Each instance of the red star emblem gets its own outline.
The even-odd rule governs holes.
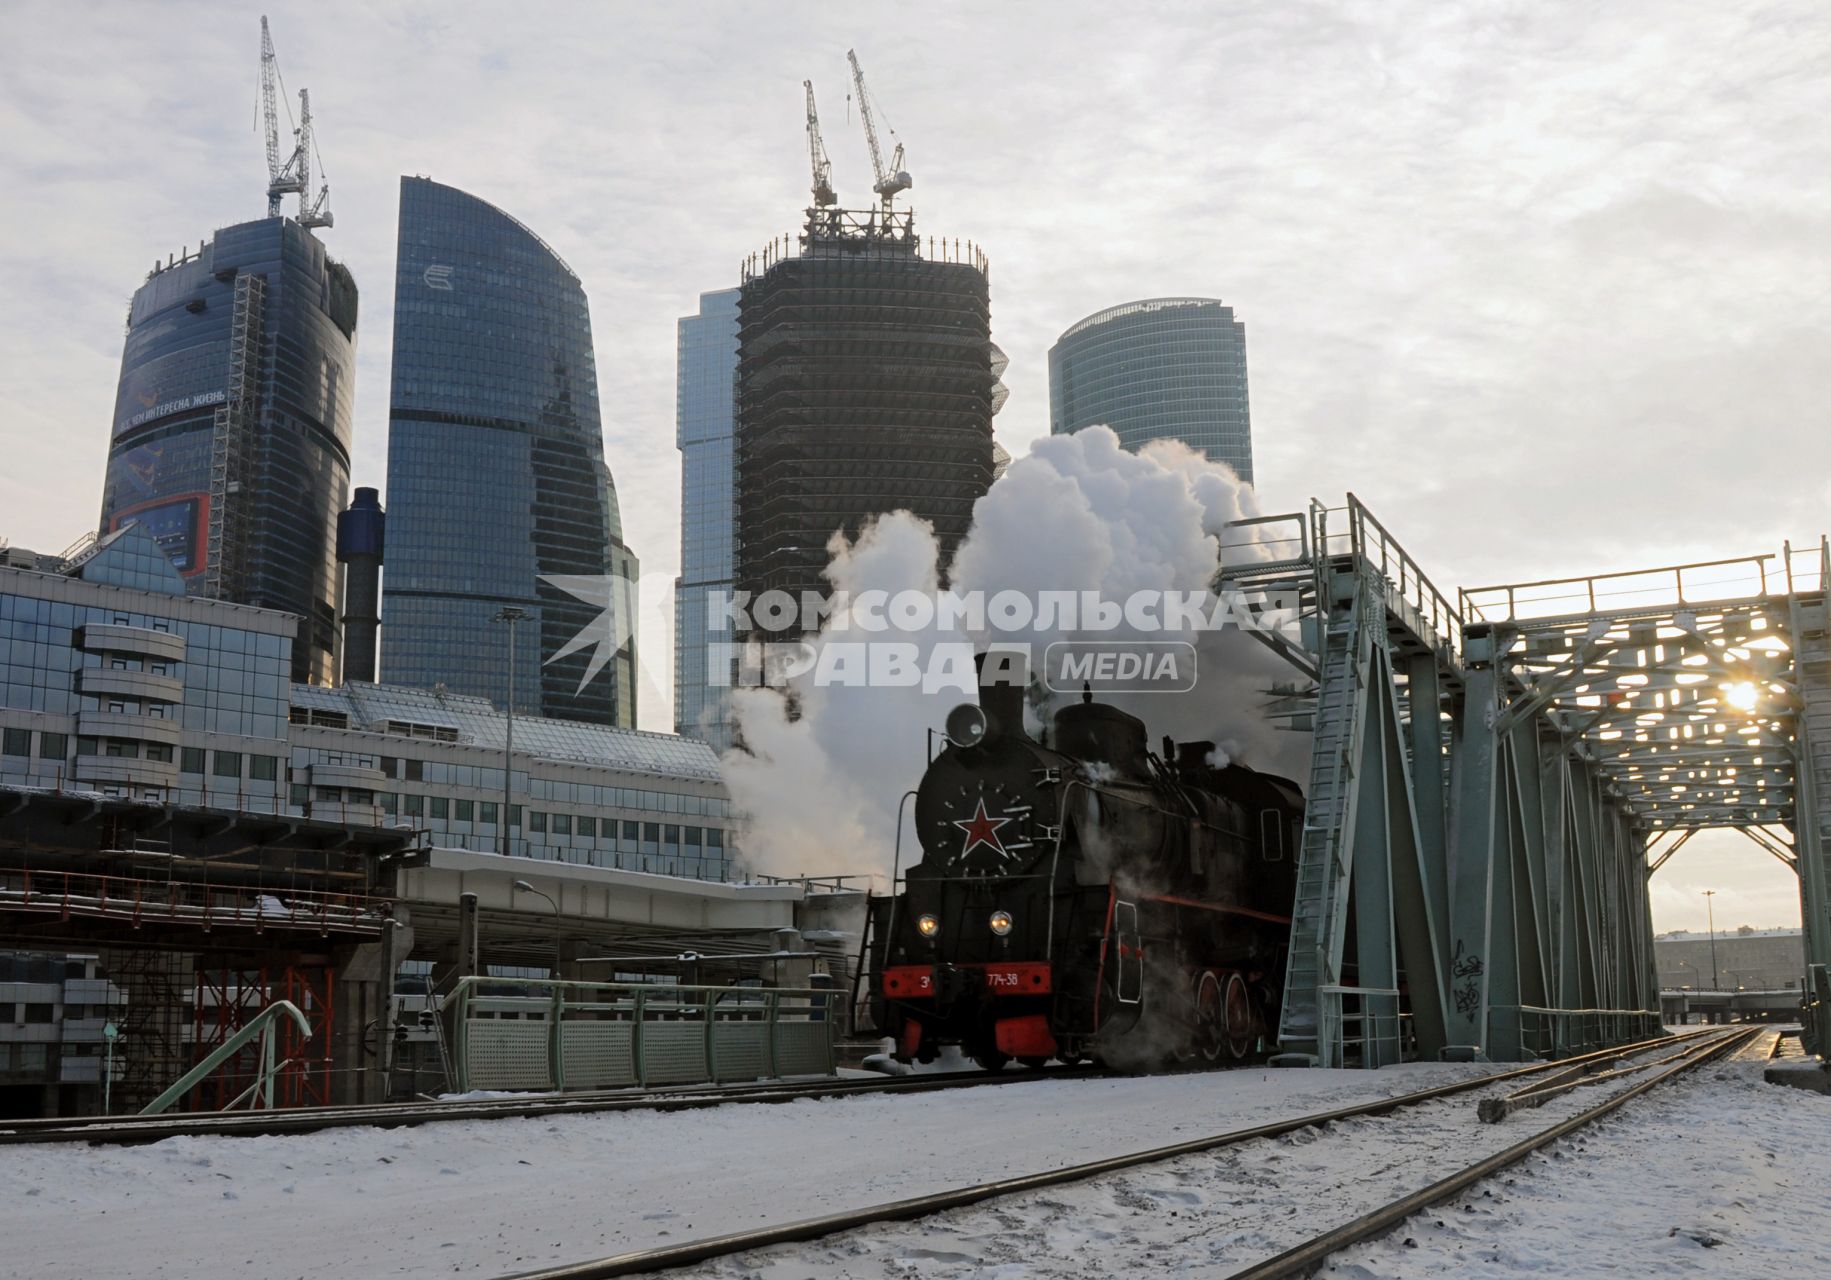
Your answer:
[[[951,823],[967,834],[961,855],[969,854],[981,844],[989,846],[1001,856],[1006,856],[1006,851],[997,834],[998,830],[1013,820],[1009,818],[995,818],[988,815],[983,797],[979,797],[974,815],[968,820],[955,820]]]

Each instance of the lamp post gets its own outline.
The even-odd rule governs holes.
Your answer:
[[[1712,890],[1702,891],[1707,900],[1707,912],[1709,923],[1710,950],[1712,962],[1712,991],[1718,990],[1718,979],[1717,956],[1715,945],[1713,899],[1718,891]]]
[[[552,897],[537,889],[527,880],[518,879],[512,882],[512,890],[530,893],[543,898],[553,910],[555,927],[554,934],[554,953],[553,978],[556,983],[560,976],[561,938],[561,917],[558,905]]]
[[[515,643],[516,624],[529,616],[525,610],[511,606],[502,608],[493,616],[492,621],[508,623],[508,690],[503,802],[501,817],[501,854],[510,857],[510,814],[512,806],[513,734],[514,729],[516,670]]]

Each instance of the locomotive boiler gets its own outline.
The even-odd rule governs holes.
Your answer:
[[[1246,1059],[1262,1049],[1275,1019],[1284,971],[1303,811],[1302,793],[1293,782],[1218,759],[1211,742],[1165,743],[1153,753],[1143,721],[1088,694],[1057,712],[1040,742],[1024,730],[1022,679],[982,682],[980,703],[958,706],[946,721],[946,745],[931,761],[915,794],[914,826],[921,857],[903,870],[893,895],[870,904],[871,1010],[878,1033],[893,1037],[898,1059],[929,1061],[951,1043],[985,1068],[1096,1058],[1114,1066],[1147,1069],[1197,1057],[1212,1062]]]

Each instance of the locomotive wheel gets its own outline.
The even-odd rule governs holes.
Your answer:
[[[972,1059],[984,1070],[992,1072],[1002,1071],[1010,1061],[1009,1055],[1003,1053],[995,1049],[990,1049],[972,1053]]]
[[[1195,1035],[1196,1047],[1207,1062],[1215,1062],[1221,1058],[1226,1038],[1227,1027],[1223,1005],[1221,985],[1214,971],[1204,970],[1198,979],[1195,1001],[1197,1020]]]
[[[1237,972],[1228,976],[1223,1006],[1224,1013],[1226,1049],[1235,1060],[1244,1059],[1250,1052],[1255,1035],[1252,1004],[1245,981]]]
[[[1045,1067],[1048,1060],[1046,1057],[1034,1056],[1026,1056],[1019,1059],[1020,1064],[1028,1070],[1039,1070]]]

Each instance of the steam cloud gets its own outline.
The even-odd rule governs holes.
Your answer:
[[[1106,600],[1123,602],[1137,590],[1207,592],[1219,564],[1219,533],[1227,523],[1259,514],[1252,491],[1226,465],[1209,462],[1177,442],[1157,442],[1137,454],[1124,451],[1110,428],[1092,427],[1071,436],[1048,436],[1012,465],[975,508],[973,525],[957,551],[947,584],[957,592],[1018,590],[1036,600],[1044,592],[1098,590]],[[920,687],[817,686],[806,675],[793,682],[798,718],[775,689],[733,689],[731,710],[749,750],[727,752],[721,765],[734,802],[751,820],[742,842],[752,869],[775,874],[871,874],[887,888],[899,800],[921,780],[929,737],[959,696],[924,693]],[[1252,636],[1233,626],[1219,631],[1155,632],[1143,639],[1187,639],[1198,647],[1198,683],[1192,693],[1119,695],[1109,699],[1144,719],[1152,735],[1215,741],[1216,756],[1300,778],[1307,761],[1307,737],[1275,730],[1258,712],[1266,684],[1291,678],[1291,669]],[[935,590],[939,581],[938,546],[928,525],[905,511],[875,521],[854,544],[835,537],[827,576],[836,592]],[[830,621],[813,645],[871,638],[917,643],[925,656],[939,642],[1029,640],[1039,661],[1045,645],[1064,636],[1051,631],[967,637],[956,632],[836,633]],[[1229,533],[1228,556],[1272,557]],[[905,832],[904,866],[919,857],[912,834]],[[1121,630],[1100,638],[1128,638]]]

